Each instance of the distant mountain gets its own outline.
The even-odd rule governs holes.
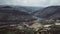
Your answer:
[[[21,9],[23,11],[30,13],[34,12],[44,7],[35,7],[23,6],[15,6],[16,9],[20,10]]]
[[[0,7],[9,6],[10,6],[16,9],[17,10],[23,11],[29,13],[33,13],[40,9],[40,10],[44,8],[45,7],[37,7],[25,6],[19,6],[7,5],[0,5]]]
[[[40,8],[40,9],[33,12],[30,14],[37,16],[41,13],[44,8]]]
[[[33,17],[34,16],[24,11],[22,11],[20,10],[22,9],[18,10],[14,7],[8,6],[3,6],[5,7],[0,7],[0,24],[15,24],[25,22],[31,22],[35,20],[37,20]]]
[[[50,6],[43,9],[44,10],[39,10],[36,16],[41,17],[39,18],[50,19],[60,19],[60,6]]]

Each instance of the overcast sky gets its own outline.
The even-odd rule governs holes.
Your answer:
[[[3,4],[8,5],[15,5],[28,6],[37,6],[35,7],[45,6],[56,5],[60,5],[60,0],[0,0],[0,4],[5,5]]]

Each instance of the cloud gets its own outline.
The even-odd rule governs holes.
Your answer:
[[[28,6],[45,6],[56,5],[60,5],[60,0],[0,0],[0,4],[4,4],[11,5],[17,5]]]

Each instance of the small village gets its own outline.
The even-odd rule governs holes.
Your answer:
[[[59,33],[60,29],[59,26],[60,28],[60,20],[55,20],[57,21],[51,20],[46,20],[42,22],[40,22],[40,21],[35,23],[25,24],[27,23],[17,24],[8,25],[0,26],[0,34],[6,34],[4,33],[9,34],[59,34],[60,32]]]

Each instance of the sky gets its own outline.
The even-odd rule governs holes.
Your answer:
[[[27,6],[33,6],[40,7],[43,6],[41,7],[45,6],[43,7],[54,5],[60,5],[60,0],[0,0],[0,5],[14,5]]]

